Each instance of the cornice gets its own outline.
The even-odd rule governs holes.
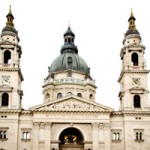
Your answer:
[[[124,73],[135,73],[142,74],[140,73],[148,74],[150,71],[150,70],[122,70],[120,74],[119,79],[116,81],[120,82],[121,78],[123,77]]]
[[[123,112],[121,111],[113,111],[110,115],[111,117],[115,116],[120,117],[124,116]]]
[[[2,72],[11,72],[16,71],[14,72],[19,72],[20,78],[21,76],[21,81],[25,80],[24,79],[20,68],[13,68],[1,67],[0,70]]]
[[[21,110],[20,116],[21,115],[30,115],[34,113],[30,110]]]
[[[150,111],[136,111],[138,112],[134,111],[115,111],[110,114],[112,117],[115,116],[121,116],[119,117],[124,116],[150,116]]]
[[[150,116],[150,111],[144,111],[132,112],[133,111],[129,112],[124,112],[126,111],[123,112],[124,116],[138,116],[136,115],[141,116]]]
[[[2,110],[1,108],[0,113],[12,113],[10,114],[15,113],[20,113],[22,111],[18,109],[16,109],[12,110],[14,109],[9,109],[5,110],[7,109]]]
[[[97,86],[91,83],[82,83],[84,84],[80,83],[76,83],[74,82],[68,83],[70,82],[66,83],[56,83],[53,82],[45,84],[41,87],[44,88],[50,85],[56,86],[57,85],[76,85],[87,86],[91,86],[95,88],[97,88]]]
[[[109,114],[112,112],[107,110],[106,111],[96,110],[66,110],[68,109],[64,110],[45,110],[47,109],[43,110],[35,110],[37,109],[33,110],[33,113],[51,113],[55,112],[58,113],[56,112],[60,113],[58,112],[65,113],[96,113]]]
[[[0,71],[5,71],[9,72],[16,71],[16,72],[20,70],[21,69],[16,68],[12,68],[2,67],[1,66]]]

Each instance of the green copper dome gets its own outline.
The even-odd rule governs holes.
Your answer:
[[[79,71],[84,73],[89,74],[89,69],[85,61],[77,54],[71,52],[69,53],[64,53],[59,56],[55,59],[51,65],[50,69],[49,67],[49,72],[55,72],[65,70],[74,70]]]
[[[74,45],[74,40],[75,36],[73,32],[72,32],[70,27],[68,27],[68,28],[64,35],[64,44],[61,49],[61,54],[55,59],[51,65],[51,67],[49,67],[49,71],[50,73],[55,72],[66,70],[73,70],[77,71],[87,74],[91,73],[90,72],[90,70],[85,61],[78,55],[78,51],[77,46]]]

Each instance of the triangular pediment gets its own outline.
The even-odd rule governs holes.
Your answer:
[[[83,111],[88,112],[109,112],[113,111],[113,109],[109,107],[96,103],[92,101],[88,100],[75,96],[67,96],[65,97],[60,99],[54,100],[50,102],[46,103],[33,107],[30,108],[30,110],[37,111],[66,111],[64,112],[69,111],[74,111],[85,112]]]

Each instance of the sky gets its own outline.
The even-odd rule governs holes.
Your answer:
[[[143,44],[146,46],[145,57],[148,70],[150,67],[150,43],[149,39],[150,35],[150,20],[149,13],[150,15],[149,0],[29,0],[0,0],[0,30],[6,25],[6,18],[9,8],[10,3],[12,7],[12,12],[15,18],[14,20],[15,28],[17,29],[20,40],[19,44],[21,45],[23,53],[21,57],[21,69],[25,80],[22,83],[22,88],[24,95],[22,100],[23,108],[27,109],[35,105],[41,104],[43,101],[42,87],[44,79],[48,74],[48,68],[56,57],[60,54],[61,45],[64,43],[63,36],[64,33],[67,29],[69,22],[72,30],[75,34],[75,45],[77,45],[79,52],[78,54],[85,60],[90,68],[92,78],[95,79],[97,87],[96,102],[113,108],[118,111],[119,107],[119,100],[118,95],[120,87],[117,81],[119,77],[121,68],[120,50],[123,46],[122,42],[124,37],[124,33],[128,30],[128,20],[132,7],[133,13],[136,19],[136,26],[141,35]]]

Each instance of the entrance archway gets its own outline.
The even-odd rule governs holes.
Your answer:
[[[74,128],[68,128],[66,129],[60,134],[59,139],[60,142],[59,147],[60,150],[84,150],[84,144],[83,140],[84,141],[83,137],[81,133],[78,129]]]

